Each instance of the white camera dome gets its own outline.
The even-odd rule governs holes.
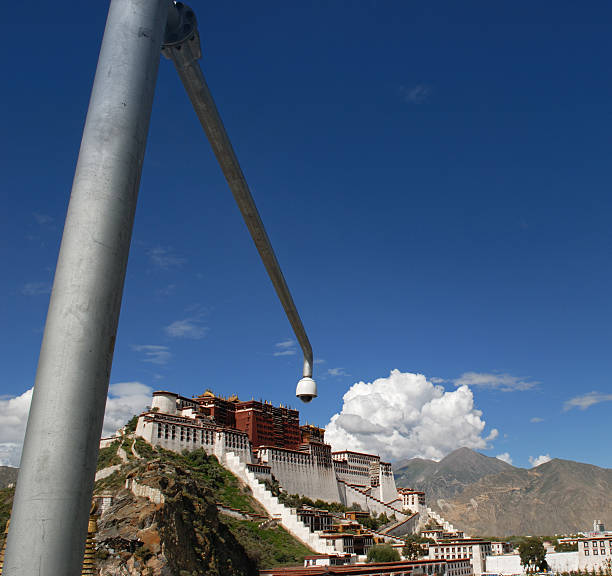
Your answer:
[[[315,381],[309,377],[304,377],[298,382],[296,390],[296,396],[306,403],[310,402],[313,398],[317,397],[317,389]]]

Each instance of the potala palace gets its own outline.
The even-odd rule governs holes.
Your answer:
[[[259,401],[241,401],[236,397],[224,398],[209,392],[195,398],[187,398],[171,392],[159,391],[153,393],[151,408],[139,416],[136,434],[153,445],[176,451],[200,448],[224,461],[226,454],[232,453],[260,480],[276,480],[286,492],[351,506],[357,504],[363,509],[379,514],[383,512],[416,525],[424,509],[424,499],[419,499],[418,494],[411,491],[398,492],[390,463],[382,462],[378,456],[350,451],[334,452],[329,444],[324,443],[324,429],[311,425],[300,425],[298,410]]]

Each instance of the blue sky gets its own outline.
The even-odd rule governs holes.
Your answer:
[[[124,295],[111,384],[135,383],[136,396],[161,387],[192,396],[208,388],[220,393],[268,399],[300,408],[303,419],[325,426],[334,414],[359,415],[345,394],[354,383],[388,379],[361,389],[372,420],[389,427],[410,408],[423,433],[406,444],[406,457],[419,453],[439,456],[453,447],[448,413],[439,412],[432,422],[422,416],[437,396],[458,403],[457,386],[467,386],[461,418],[472,423],[467,439],[488,455],[508,454],[515,465],[529,467],[538,456],[562,457],[612,467],[612,453],[596,438],[608,438],[611,403],[612,285],[611,191],[612,73],[609,3],[371,2],[302,3],[194,2],[203,46],[202,66],[315,349],[320,399],[304,407],[293,396],[301,365],[290,329],[209,146],[169,61],[161,62]],[[15,403],[32,385],[67,204],[108,4],[91,2],[77,12],[71,5],[34,2],[18,7],[22,27],[7,27],[9,50],[3,51],[3,113],[2,167],[0,343],[3,355],[0,443],[15,443]],[[429,388],[415,378],[390,376],[392,370],[426,375]],[[357,432],[356,441],[367,447],[373,434]],[[416,385],[422,386],[423,404],[416,404]],[[431,438],[431,427],[452,441]],[[385,386],[404,393],[385,398]]]

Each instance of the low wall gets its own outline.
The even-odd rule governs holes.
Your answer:
[[[137,481],[129,477],[126,481],[126,489],[129,489],[136,496],[145,498],[157,504],[163,504],[165,501],[165,497],[159,489],[143,484],[138,483]]]
[[[517,554],[503,554],[505,555],[486,556],[486,569],[487,573],[493,573],[508,576],[525,573],[524,567],[520,564],[520,556]],[[578,552],[564,552],[562,553],[547,553],[545,558],[552,572],[569,572],[578,570]]]

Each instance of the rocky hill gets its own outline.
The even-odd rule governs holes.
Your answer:
[[[172,465],[155,464],[151,465],[139,465],[128,472],[131,481],[142,490],[154,495],[163,495],[163,503],[157,503],[146,498],[137,496],[130,490],[120,489],[113,491],[113,504],[99,519],[96,540],[97,566],[101,574],[115,574],[128,573],[135,576],[171,574],[236,574],[242,576],[258,574],[256,562],[223,522],[210,491],[193,478],[188,470]]]
[[[96,542],[100,575],[126,573],[132,576],[164,576],[170,574],[252,575],[258,573],[258,569],[283,564],[302,565],[304,556],[314,553],[288,534],[282,527],[269,519],[248,488],[213,458],[201,450],[180,454],[155,449],[138,438],[133,447],[124,444],[120,459],[128,458],[114,474],[96,482],[95,494],[113,494],[113,506],[99,518]],[[113,447],[100,452],[100,462],[114,466]],[[142,497],[143,493],[152,495],[149,499]],[[126,479],[131,488],[126,490]]]
[[[556,459],[529,470],[516,467],[462,447],[439,462],[417,459],[403,463],[395,472],[398,485],[409,486],[426,491],[429,505],[456,526],[473,535],[506,536],[514,534],[549,534],[573,532],[589,529],[594,519],[599,519],[612,526],[612,470],[570,461]]]
[[[94,494],[99,508],[111,503],[97,518],[97,532],[95,536],[95,555],[99,576],[159,576],[203,574],[215,576],[255,576],[261,568],[282,565],[303,565],[304,556],[314,553],[270,519],[252,496],[249,488],[244,485],[214,458],[208,456],[201,450],[180,454],[156,449],[139,439],[134,441],[126,439],[121,447],[118,443],[99,452],[98,469],[109,474],[96,482]],[[0,489],[0,531],[4,529],[12,503],[14,488]]]

